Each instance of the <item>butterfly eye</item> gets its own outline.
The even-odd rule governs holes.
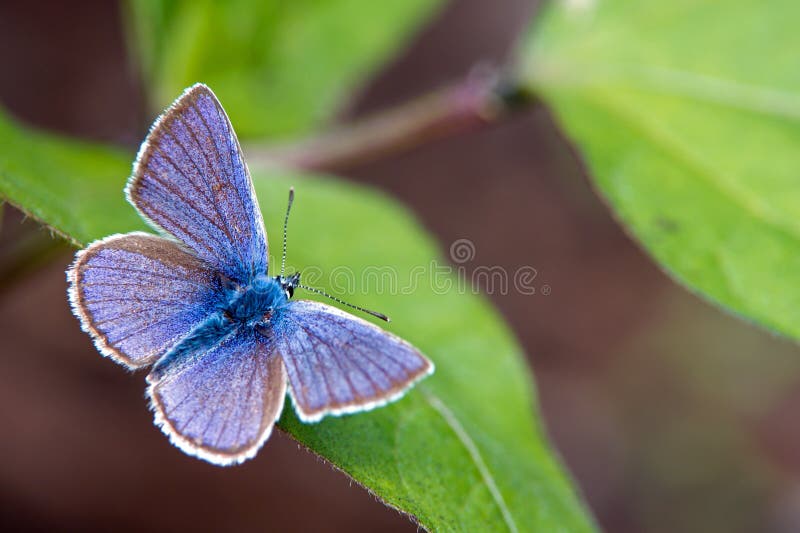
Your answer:
[[[293,274],[287,278],[280,277],[281,284],[284,289],[286,295],[288,299],[292,298],[294,293],[294,289],[299,285],[300,277],[300,272]]]
[[[272,318],[273,314],[273,310],[274,309],[270,308],[263,314],[262,319],[264,321],[268,321]]]

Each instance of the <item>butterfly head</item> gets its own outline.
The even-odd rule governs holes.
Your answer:
[[[300,284],[300,280],[301,274],[298,272],[287,276],[279,275],[274,278],[277,283],[281,286],[285,294],[287,299],[291,299],[294,295],[294,291]]]

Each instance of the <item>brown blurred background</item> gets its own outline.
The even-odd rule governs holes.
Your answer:
[[[721,312],[670,281],[620,229],[589,184],[576,157],[544,109],[523,113],[498,125],[442,141],[346,172],[347,178],[386,189],[412,208],[445,248],[458,237],[473,240],[478,253],[472,265],[535,266],[540,281],[552,287],[550,296],[495,295],[491,298],[516,331],[534,369],[549,433],[603,529],[616,532],[788,532],[800,530],[800,424],[794,415],[800,408],[800,352],[797,347]],[[153,425],[143,399],[143,379],[99,357],[68,310],[63,272],[73,252],[7,206],[0,235],[0,527],[4,530],[250,530],[415,531],[415,526],[279,433],[243,468],[219,469],[177,452]],[[118,5],[101,1],[28,3],[0,2],[0,103],[21,120],[47,129],[135,147],[153,118],[146,110],[140,81],[126,54]],[[501,62],[535,4],[525,0],[460,0],[452,2],[387,69],[368,85],[346,115],[356,116],[399,103],[464,75],[476,62]]]

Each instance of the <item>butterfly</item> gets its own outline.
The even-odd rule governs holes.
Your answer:
[[[325,416],[367,411],[399,398],[416,382],[434,371],[433,363],[411,344],[369,322],[318,301],[293,299],[296,288],[326,294],[300,284],[300,273],[285,276],[286,232],[293,194],[291,190],[284,226],[284,248],[280,275],[269,276],[267,236],[251,178],[234,130],[218,99],[205,84],[190,87],[156,120],[140,149],[125,191],[128,200],[159,235],[137,232],[108,236],[79,251],[67,272],[71,308],[101,353],[129,369],[148,368],[147,393],[157,426],[184,452],[219,465],[236,464],[253,457],[269,436],[282,411],[287,392],[301,421],[316,422]],[[386,316],[350,305],[387,320]]]

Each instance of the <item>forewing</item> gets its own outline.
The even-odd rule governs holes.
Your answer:
[[[67,273],[71,306],[74,313],[81,321],[83,330],[91,335],[98,349],[105,355],[130,368],[145,366],[153,362],[203,320],[213,309],[212,297],[213,287],[212,274],[201,261],[170,240],[145,233],[132,233],[112,236],[94,243],[78,253],[74,262]]]
[[[272,342],[257,340],[251,328],[240,332],[235,332],[212,346],[195,346],[199,352],[192,364],[177,364],[150,375],[148,392],[155,414],[156,422],[170,438],[172,442],[186,452],[216,464],[225,465],[241,462],[253,456],[269,436],[275,421],[281,416],[286,390],[286,376],[282,359],[275,354]]]
[[[187,245],[202,259],[230,277],[242,281],[252,272],[267,272],[267,238],[251,180],[237,139],[226,113],[211,90],[200,83],[186,90],[156,122],[142,145],[126,190],[129,200],[147,220],[159,229],[165,231]]]
[[[433,364],[412,345],[372,324],[333,307],[312,301],[299,300],[290,302],[275,324],[278,351],[283,358],[290,386],[290,393],[301,420],[315,422],[327,414],[337,415],[371,409],[397,399],[418,380],[434,371]]]

